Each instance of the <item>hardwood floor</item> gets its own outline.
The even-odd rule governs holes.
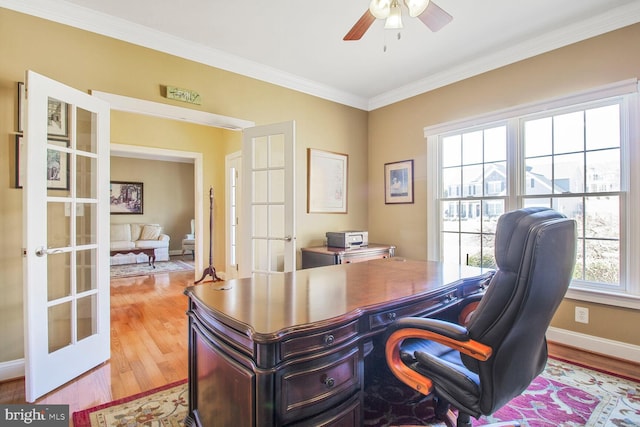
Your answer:
[[[37,403],[70,404],[70,417],[73,412],[105,403],[187,378],[187,317],[185,313],[187,308],[187,298],[183,294],[184,288],[194,282],[194,272],[177,272],[165,274],[111,280],[111,328],[112,350],[111,359],[80,377],[39,399]],[[561,358],[640,380],[640,365],[589,353],[554,343],[549,343],[550,354]],[[24,379],[0,383],[0,403],[24,403]]]
[[[105,403],[187,378],[187,307],[187,297],[183,295],[184,288],[194,283],[194,272],[188,271],[111,280],[111,359],[71,382],[49,393],[36,402],[40,404],[70,404],[70,413]],[[24,403],[24,379],[0,383],[0,403]]]

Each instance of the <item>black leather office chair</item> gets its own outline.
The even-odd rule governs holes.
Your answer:
[[[547,359],[546,330],[570,283],[575,262],[576,242],[576,223],[553,210],[544,208],[527,208],[503,214],[498,221],[495,239],[495,257],[498,268],[485,293],[466,326],[435,319],[421,318],[405,318],[393,322],[387,330],[385,352],[388,366],[397,378],[424,395],[432,394],[437,400],[436,415],[451,425],[471,427],[470,417],[492,414],[524,391],[535,377],[544,369]],[[458,409],[457,423],[451,410],[449,405]]]

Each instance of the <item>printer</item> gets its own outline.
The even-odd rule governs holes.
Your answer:
[[[327,246],[331,247],[346,248],[354,248],[366,246],[368,245],[368,231],[342,231],[340,232],[326,232],[327,242]]]

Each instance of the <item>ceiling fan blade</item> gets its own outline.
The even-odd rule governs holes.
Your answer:
[[[376,18],[372,15],[368,8],[360,19],[356,23],[351,29],[344,37],[343,40],[348,41],[358,40],[362,38],[362,37],[369,28]]]
[[[433,2],[433,1],[429,1],[428,5],[424,12],[420,15],[418,17],[431,31],[436,32],[438,31],[448,24],[453,18],[453,17]]]

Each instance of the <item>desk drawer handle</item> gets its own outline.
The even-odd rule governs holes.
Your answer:
[[[395,312],[389,312],[391,313],[387,313],[387,317],[389,321],[393,321],[395,320],[397,316]]]
[[[328,389],[334,387],[335,383],[335,379],[330,377],[328,377],[325,373],[322,378],[322,381]]]
[[[329,334],[324,337],[324,344],[328,346],[333,344],[335,342],[335,338],[333,335]]]

